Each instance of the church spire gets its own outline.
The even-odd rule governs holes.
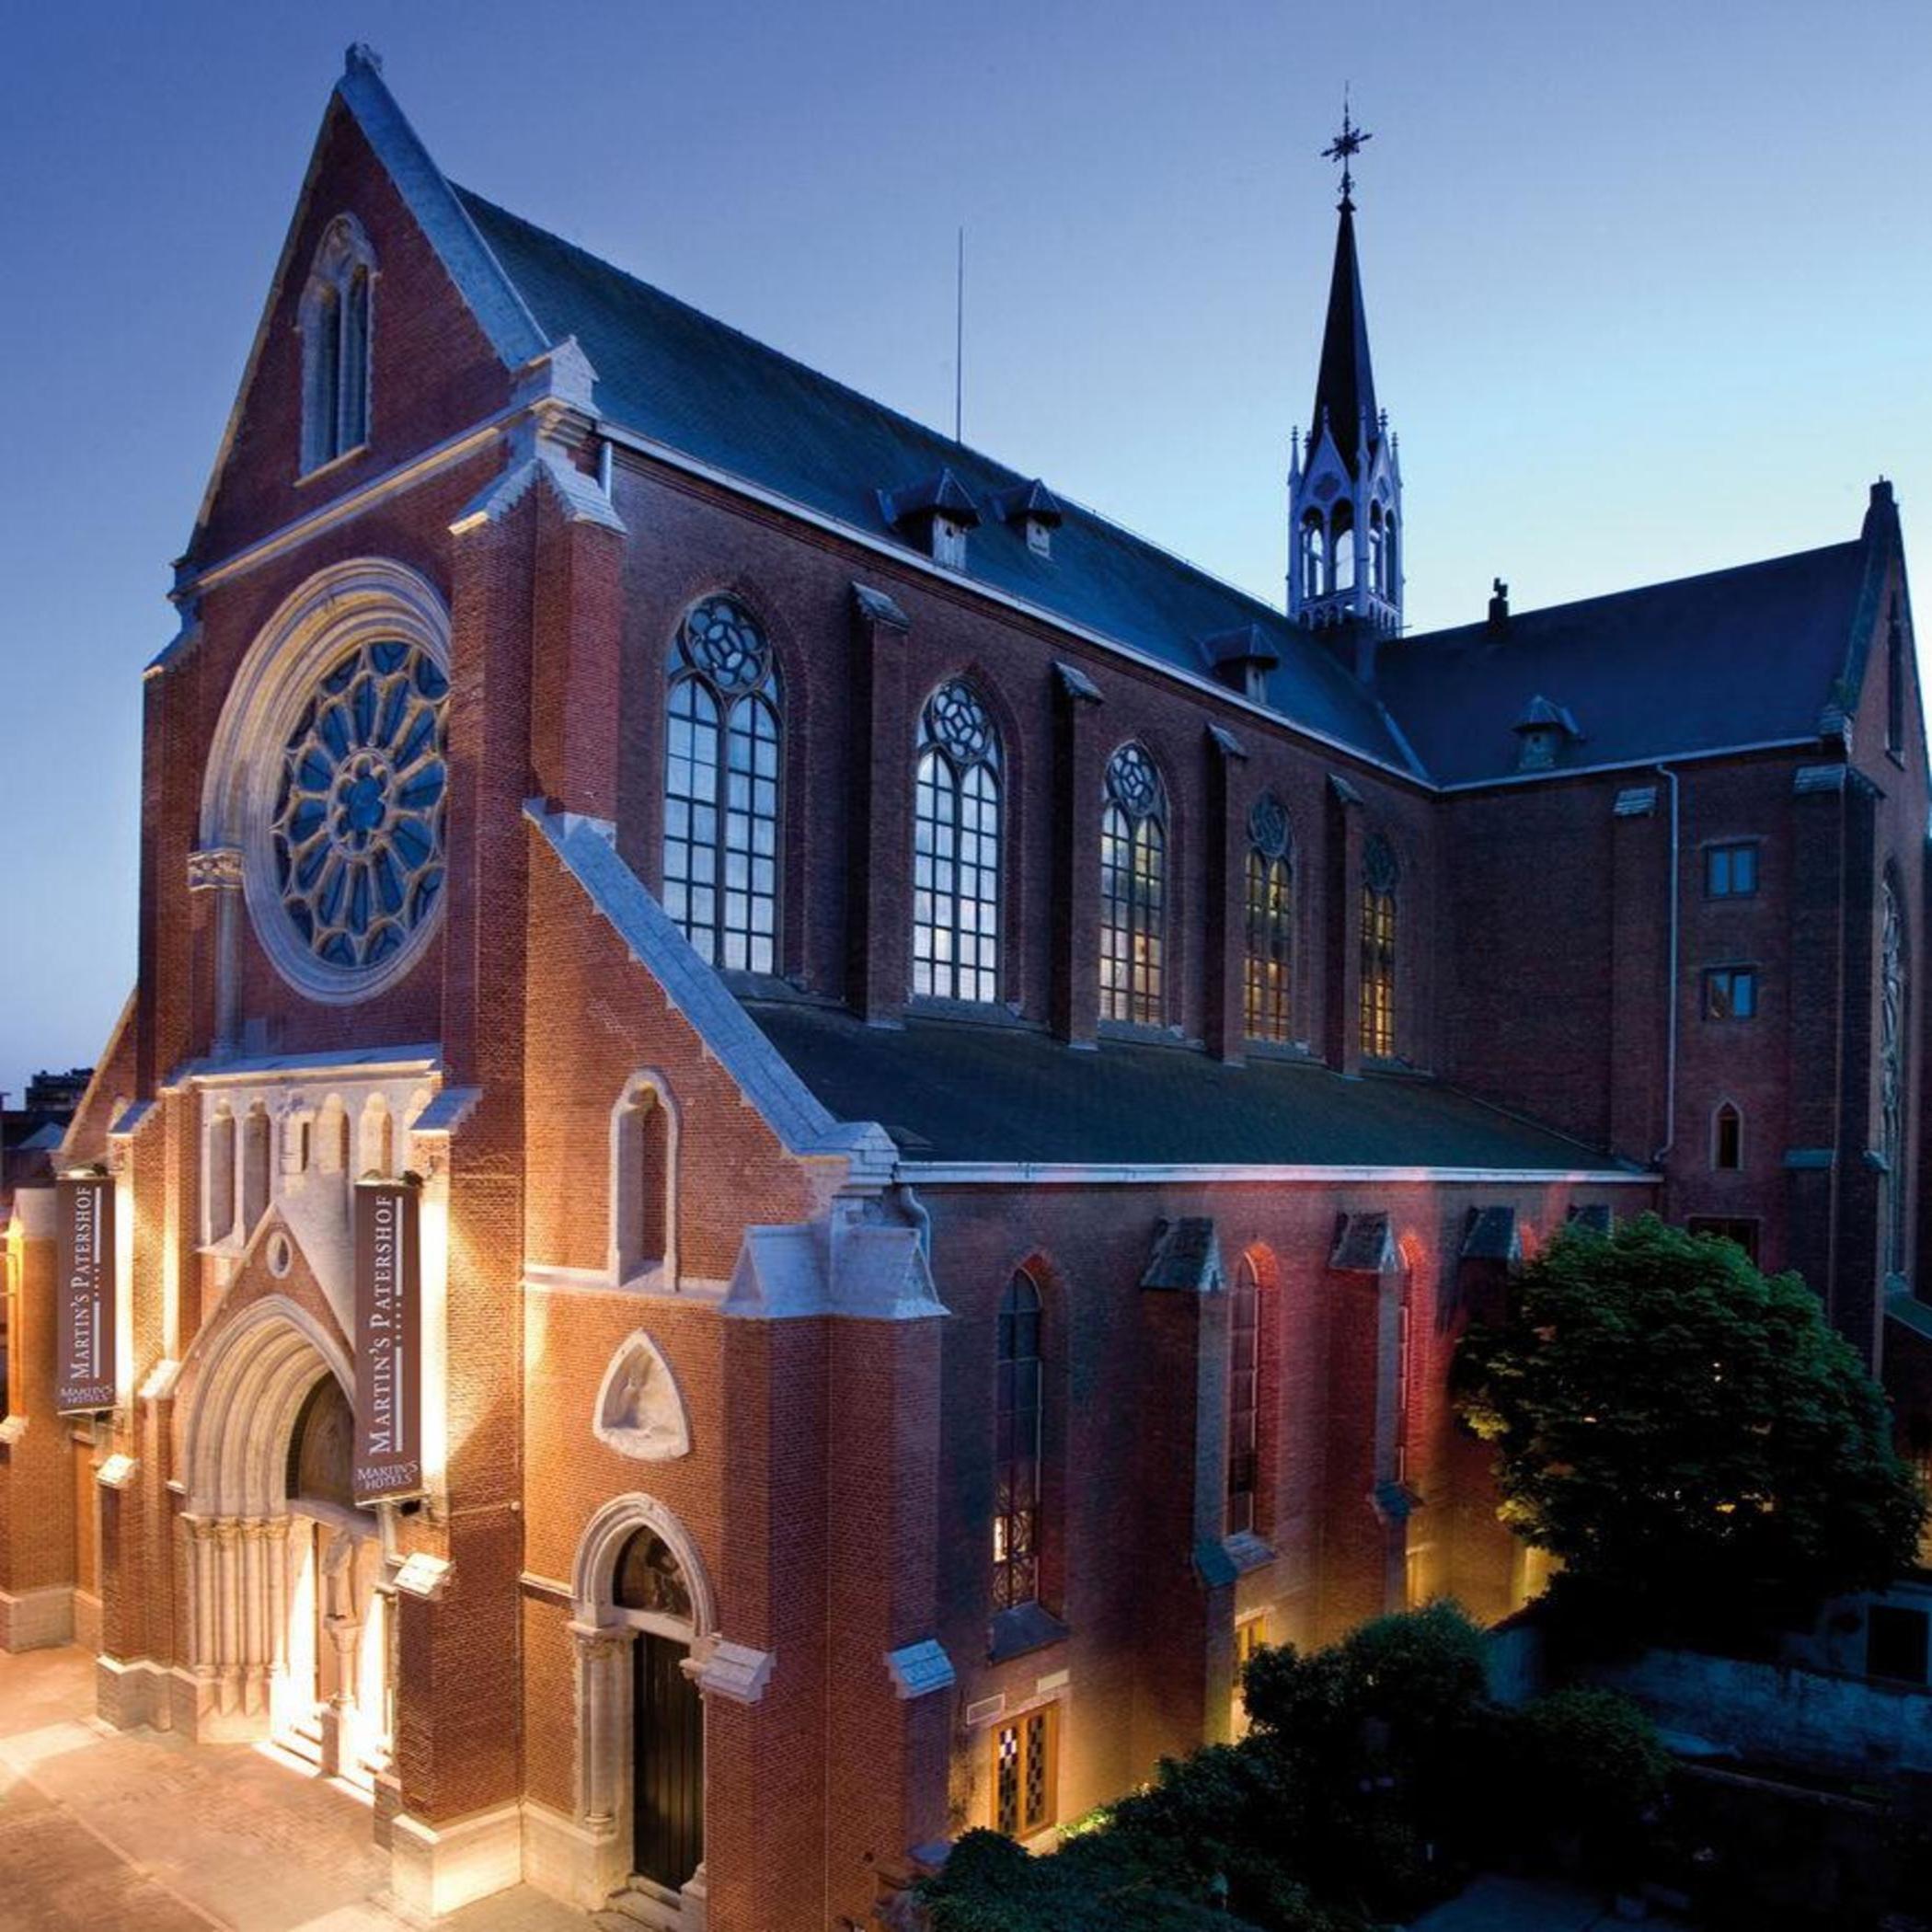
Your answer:
[[[1376,398],[1354,224],[1352,161],[1372,135],[1354,123],[1346,98],[1341,131],[1322,155],[1342,167],[1336,243],[1313,409],[1305,447],[1298,445],[1291,476],[1290,614],[1310,627],[1360,623],[1371,635],[1398,630],[1402,620],[1399,556],[1400,481],[1393,438]]]
[[[1317,446],[1324,426],[1331,429],[1343,459],[1352,471],[1364,441],[1372,446],[1378,437],[1374,388],[1354,229],[1351,162],[1373,134],[1353,124],[1346,89],[1341,131],[1323,152],[1323,157],[1341,164],[1338,233],[1314,409],[1309,434],[1310,447]]]

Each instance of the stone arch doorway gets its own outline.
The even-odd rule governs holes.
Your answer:
[[[573,1589],[578,1615],[573,1629],[579,1647],[580,1821],[598,1841],[602,1889],[623,1893],[629,1910],[665,1927],[701,1923],[704,1896],[705,1719],[698,1677],[702,1657],[716,1633],[715,1605],[699,1551],[673,1515],[650,1498],[630,1495],[604,1506],[581,1545]]]
[[[250,1741],[273,1737],[325,1773],[368,1786],[385,1763],[393,1715],[381,1518],[354,1505],[349,1478],[353,1438],[349,1363],[335,1339],[293,1302],[270,1295],[237,1315],[200,1363],[184,1432],[187,1504],[181,1515],[187,1589],[186,1674],[177,1678],[176,1721],[200,1741]]]

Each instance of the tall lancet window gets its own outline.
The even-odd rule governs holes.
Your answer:
[[[1248,1038],[1285,1043],[1292,1036],[1292,933],[1293,902],[1287,812],[1279,799],[1269,791],[1256,800],[1249,816],[1250,846],[1247,863],[1247,941],[1245,969],[1245,1030]]]
[[[369,441],[373,280],[375,260],[364,232],[352,215],[341,214],[331,223],[317,248],[298,315],[303,344],[303,471],[313,470],[361,447]]]
[[[663,906],[703,958],[720,968],[766,973],[776,972],[778,828],[781,793],[780,689],[773,651],[756,619],[738,600],[720,594],[705,599],[686,613],[670,656],[663,872]]]
[[[1253,1259],[1245,1254],[1238,1263],[1229,1294],[1228,1434],[1225,1531],[1230,1535],[1255,1533],[1260,1462],[1259,1400],[1259,1284]]]
[[[985,1003],[997,999],[1001,820],[1001,754],[996,727],[969,685],[953,679],[937,688],[920,714],[915,796],[913,993]]]
[[[1378,833],[1369,839],[1364,853],[1361,904],[1360,1045],[1364,1056],[1387,1058],[1396,1053],[1396,973],[1397,863],[1388,841]]]
[[[1115,752],[1106,772],[1101,835],[1100,1013],[1104,1018],[1156,1025],[1162,1018],[1164,911],[1166,862],[1166,799],[1159,775],[1145,751],[1130,742]]]
[[[1041,1342],[1042,1302],[1039,1288],[1025,1269],[1012,1274],[998,1311],[995,1408],[994,1560],[993,1606],[997,1612],[1035,1601],[1039,1593],[1039,1539],[1042,1420]]]
[[[1882,892],[1880,1064],[1880,1090],[1882,1151],[1887,1163],[1884,1248],[1886,1271],[1903,1275],[1906,1252],[1906,1207],[1909,1192],[1906,1159],[1904,1053],[1907,986],[1904,937],[1901,903],[1891,880],[1886,880]]]

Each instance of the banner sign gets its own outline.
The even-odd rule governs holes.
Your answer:
[[[358,1504],[421,1493],[419,1199],[416,1186],[397,1179],[359,1182],[355,1190],[355,1440],[351,1490]]]
[[[56,1409],[62,1414],[93,1413],[116,1407],[117,1312],[113,1181],[104,1175],[57,1179],[58,1234],[58,1278]]]

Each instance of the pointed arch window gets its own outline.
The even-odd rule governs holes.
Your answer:
[[[1014,1272],[1001,1299],[997,1325],[993,1604],[995,1613],[1037,1601],[1040,1586],[1041,1462],[1042,1435],[1041,1296],[1033,1278],[1023,1269]]]
[[[1361,905],[1360,1046],[1364,1056],[1388,1058],[1396,1052],[1395,1015],[1397,864],[1392,848],[1380,833],[1370,837],[1364,854]]]
[[[1719,1171],[1736,1171],[1742,1167],[1742,1120],[1739,1108],[1727,1101],[1719,1105],[1713,1117],[1712,1138],[1712,1167]]]
[[[374,253],[360,224],[348,213],[332,221],[316,249],[298,316],[303,342],[303,469],[305,474],[359,448],[369,441]]]
[[[738,599],[719,594],[695,604],[683,620],[670,656],[662,898],[666,911],[704,959],[726,969],[770,973],[776,970],[777,850],[781,791],[780,690],[774,653],[758,622]]]
[[[1904,1049],[1907,1022],[1907,972],[1903,906],[1891,877],[1883,884],[1881,902],[1880,1045],[1880,1102],[1881,1147],[1886,1162],[1883,1250],[1887,1273],[1903,1275],[1906,1258],[1906,1210],[1909,1190],[1906,1136]]]
[[[1288,1042],[1292,1034],[1293,901],[1287,813],[1280,799],[1270,791],[1258,799],[1249,815],[1250,845],[1247,864],[1247,939],[1245,967],[1245,1031],[1249,1038],[1278,1042]]]
[[[1115,752],[1106,772],[1101,834],[1100,1012],[1102,1018],[1157,1026],[1162,1018],[1166,868],[1166,799],[1159,774],[1144,748],[1131,742]]]
[[[1260,1359],[1259,1281],[1251,1257],[1241,1257],[1229,1294],[1229,1412],[1225,1530],[1231,1535],[1256,1533],[1260,1461]]]
[[[962,681],[949,680],[932,693],[920,715],[915,788],[913,988],[914,994],[990,1003],[998,996],[999,901],[1002,827],[1001,749],[996,728],[977,695]]]

